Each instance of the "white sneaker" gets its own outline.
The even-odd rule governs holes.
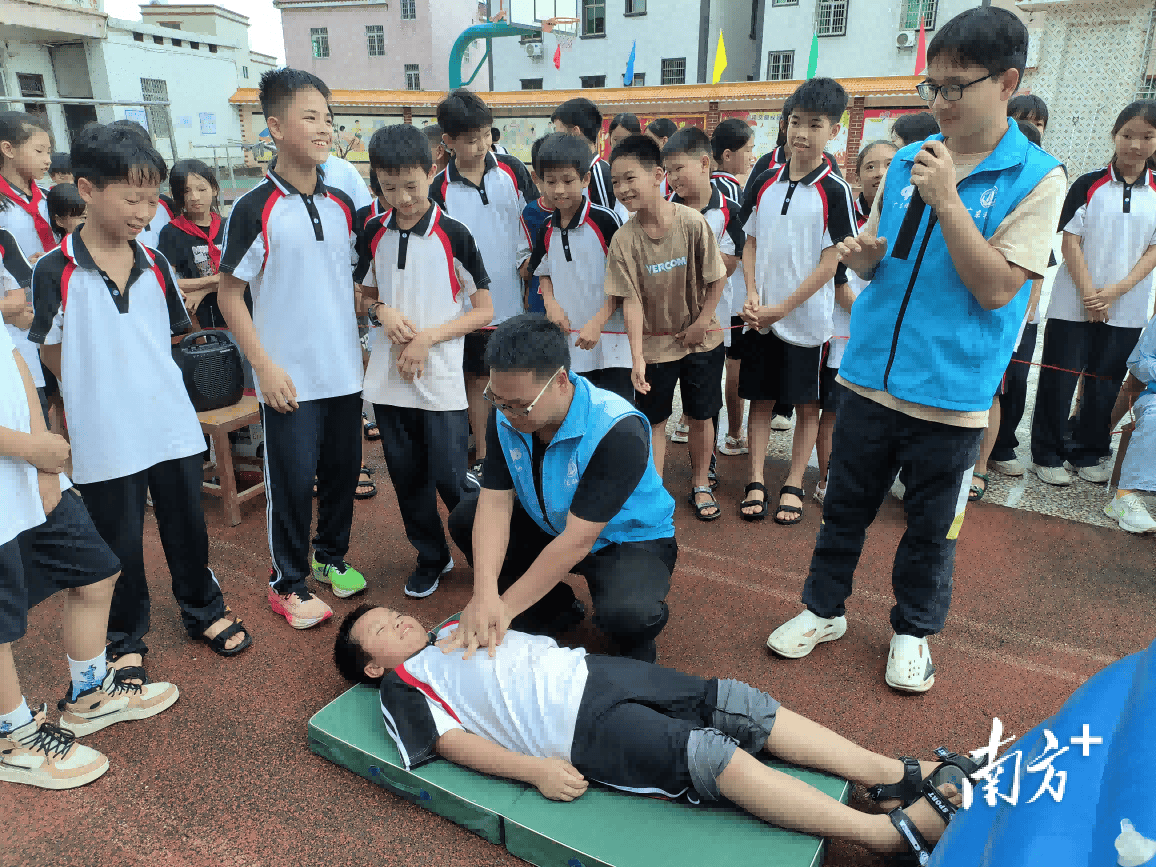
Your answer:
[[[905,692],[921,693],[929,690],[934,684],[934,667],[932,663],[927,638],[918,638],[907,635],[894,635],[891,640],[885,676],[886,683],[893,688]]]
[[[1076,470],[1079,477],[1094,484],[1105,484],[1110,480],[1112,473],[1112,465],[1098,464],[1093,466],[1072,468]]]
[[[1133,492],[1122,496],[1116,496],[1109,504],[1104,507],[1104,512],[1107,516],[1116,520],[1120,528],[1130,533],[1147,533],[1156,530],[1156,521],[1151,516],[1139,496]]]
[[[905,496],[905,484],[897,477],[890,489],[890,493],[897,499],[902,501]]]
[[[791,659],[802,658],[810,653],[818,643],[836,640],[846,634],[847,622],[845,616],[828,619],[819,617],[806,608],[801,613],[776,629],[768,638],[767,647],[780,656]]]
[[[78,743],[72,733],[46,722],[47,707],[45,704],[30,722],[0,737],[0,781],[24,784],[46,789],[60,790],[78,787],[93,781],[105,773],[109,766],[108,759],[98,751]]]
[[[1071,478],[1067,471],[1064,467],[1046,467],[1033,464],[1033,469],[1038,478],[1045,483],[1056,486],[1067,486],[1071,484]]]
[[[1015,477],[1019,477],[1023,476],[1025,472],[1025,467],[1015,458],[1007,461],[989,461],[989,467],[1006,476]]]
[[[770,425],[771,430],[776,431],[786,431],[791,429],[792,425],[791,419],[778,415],[773,415]]]

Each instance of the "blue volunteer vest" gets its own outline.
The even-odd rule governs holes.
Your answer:
[[[888,251],[852,309],[850,337],[839,371],[846,380],[918,404],[958,411],[987,411],[1012,354],[1030,296],[1030,281],[1026,281],[1012,301],[998,310],[984,310],[959,277],[932,209],[925,206],[917,223],[907,217],[912,197],[911,171],[922,142],[903,147],[895,156],[885,180],[878,236],[888,239]],[[990,238],[1003,220],[1059,161],[1027,140],[1013,120],[994,152],[957,186],[960,197],[984,237]],[[942,141],[942,134],[930,138]]]
[[[576,489],[598,444],[616,423],[629,416],[645,417],[620,396],[593,386],[584,378],[571,372],[574,394],[569,410],[560,428],[546,448],[542,464],[542,495],[540,500],[533,478],[533,445],[530,437],[515,430],[502,413],[496,413],[498,435],[517,495],[524,509],[545,532],[556,537],[563,532]],[[646,471],[628,500],[606,526],[591,549],[597,551],[611,543],[635,542],[667,538],[674,535],[674,501],[655,470],[652,458],[648,458]]]

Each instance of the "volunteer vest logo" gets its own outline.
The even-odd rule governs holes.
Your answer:
[[[521,460],[522,454],[521,450],[516,448],[511,450],[510,456],[513,461],[518,462]]]
[[[684,256],[664,263],[660,263],[646,266],[648,272],[652,275],[656,275],[661,273],[668,272],[678,267],[685,267],[687,264],[687,258]]]
[[[567,468],[566,487],[574,487],[578,484],[579,478],[579,472],[576,458],[572,458],[569,462]]]
[[[901,196],[906,200],[910,199],[914,192],[915,188],[913,184],[909,184],[901,190]]]
[[[988,209],[992,206],[995,200],[997,192],[997,187],[992,187],[983,192],[980,197],[980,203],[983,208]]]

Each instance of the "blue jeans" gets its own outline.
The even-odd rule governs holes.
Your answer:
[[[889,618],[895,633],[923,637],[941,631],[950,605],[955,546],[966,500],[970,473],[979,453],[983,430],[959,427],[917,419],[864,398],[848,389],[843,395],[836,420],[823,518],[802,597],[803,604],[819,617],[830,618],[843,615],[867,532],[900,467],[903,471],[907,491],[903,502],[908,525],[897,549],[893,566],[893,589],[896,601]]]

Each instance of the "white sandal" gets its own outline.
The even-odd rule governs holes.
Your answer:
[[[801,658],[806,656],[820,643],[836,640],[846,634],[847,622],[845,616],[828,619],[820,618],[808,609],[804,611],[778,628],[768,638],[766,646],[779,656],[791,659]]]
[[[908,635],[892,635],[885,676],[885,682],[894,689],[906,692],[921,693],[928,691],[933,685],[935,668],[932,663],[927,638],[918,638]]]
[[[670,439],[672,443],[687,443],[689,438],[689,426],[676,423],[674,427],[674,431],[671,435]]]
[[[744,435],[738,438],[727,435],[722,446],[719,447],[719,452],[725,455],[731,456],[745,454],[749,453],[749,446],[747,436]]]

